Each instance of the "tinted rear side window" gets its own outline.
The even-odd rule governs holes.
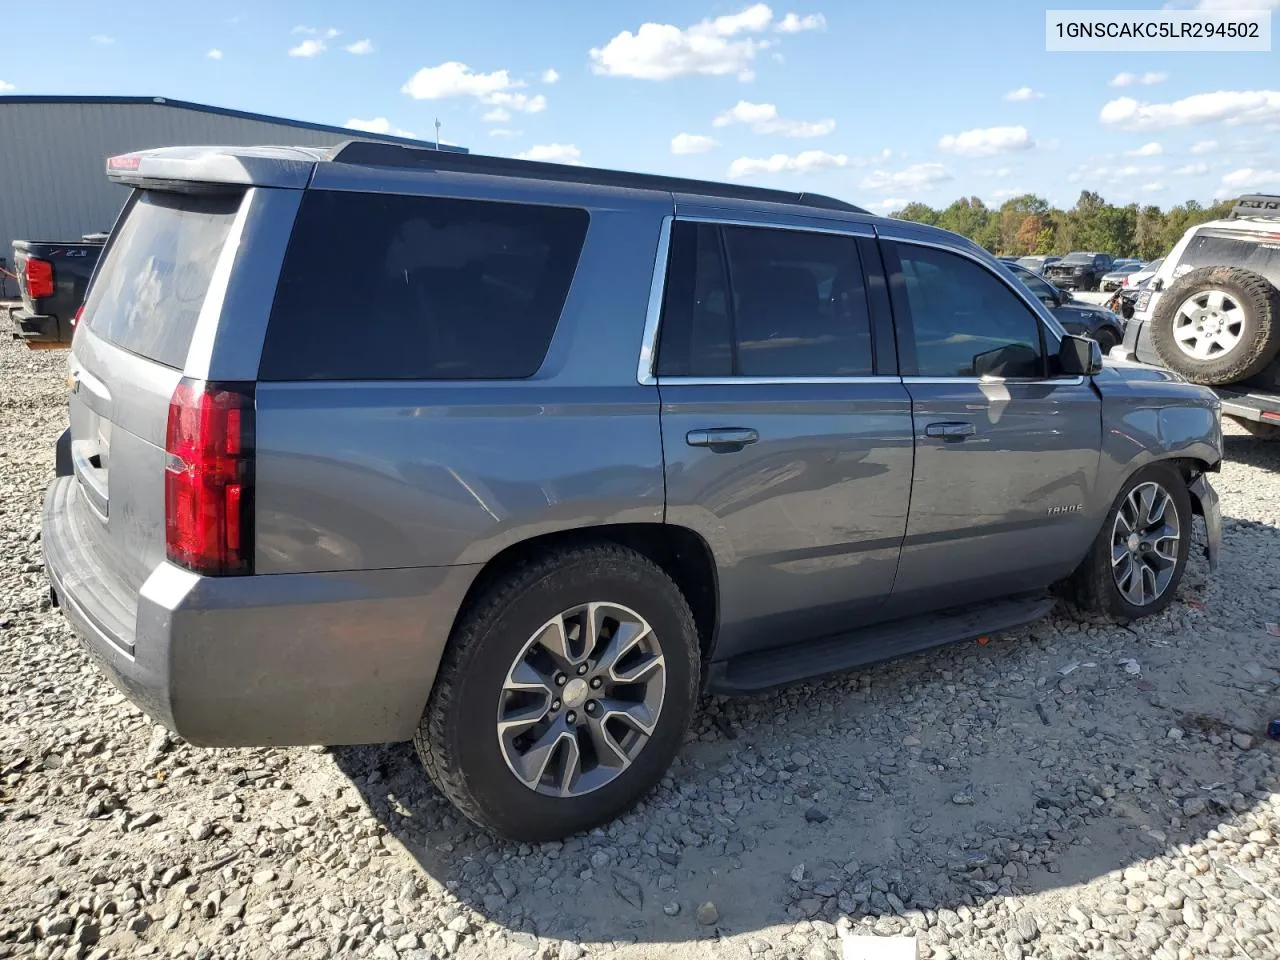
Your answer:
[[[587,228],[588,214],[582,209],[334,191],[309,191],[304,197],[282,269],[260,366],[260,380],[514,379],[532,376],[543,362],[570,287]]]
[[[1199,267],[1226,265],[1258,273],[1276,282],[1280,282],[1280,244],[1251,237],[1246,238],[1200,233],[1192,238],[1178,263],[1176,276]]]
[[[85,302],[84,324],[99,336],[128,351],[177,369],[183,366],[216,261],[224,245],[244,194],[214,196],[144,191],[137,196],[113,239],[89,291]]]

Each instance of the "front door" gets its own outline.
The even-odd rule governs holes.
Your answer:
[[[882,244],[890,279],[906,388],[911,396],[916,457],[911,506],[892,606],[896,610],[938,608],[1042,587],[1072,572],[1097,531],[1085,505],[1093,503],[1101,440],[1101,401],[1088,378],[1054,376],[1057,334],[1047,328],[1025,297],[978,260],[930,245],[887,241]]]
[[[892,588],[907,516],[913,455],[910,398],[895,370],[878,376],[866,285],[856,235],[677,220],[674,225],[656,367],[661,400],[668,522],[694,529],[709,545],[718,564],[720,621],[716,658],[853,628],[875,618]]]

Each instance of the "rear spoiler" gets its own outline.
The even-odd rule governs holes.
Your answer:
[[[1253,218],[1258,219],[1280,219],[1280,196],[1274,195],[1247,195],[1238,198],[1227,219]]]
[[[130,186],[180,190],[218,189],[228,186],[265,186],[302,189],[309,183],[316,162],[328,156],[324,150],[304,147],[243,147],[193,146],[152,149],[108,157],[105,164],[107,176],[113,181]]]

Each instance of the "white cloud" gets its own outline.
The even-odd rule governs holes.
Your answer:
[[[1210,168],[1208,164],[1201,162],[1187,164],[1172,171],[1173,175],[1178,176],[1198,176],[1208,173]]]
[[[1140,191],[1143,193],[1154,193],[1163,191],[1167,188],[1162,182],[1151,182],[1141,186]]]
[[[575,144],[567,144],[551,143],[553,144],[535,145],[528,150],[516,155],[520,159],[558,163],[575,164],[580,163],[581,151]]]
[[[1036,91],[1028,86],[1023,86],[1005,94],[1003,99],[1007,101],[1016,102],[1024,102],[1044,98],[1046,94]]]
[[[1218,141],[1214,140],[1203,140],[1195,143],[1190,149],[1190,153],[1194,155],[1203,155],[1211,153],[1217,150],[1219,146]]]
[[[407,138],[416,139],[416,135],[412,132],[393,126],[386,117],[377,117],[367,120],[354,118],[350,119],[343,125],[347,128],[365,132],[380,134],[388,134]]]
[[[949,171],[941,163],[922,163],[911,165],[899,171],[889,171],[878,169],[865,176],[859,185],[863,189],[879,191],[889,189],[900,189],[907,192],[925,190],[937,184],[953,179]]]
[[[215,60],[220,60],[223,58],[223,54],[221,50],[217,48],[212,48],[206,53],[206,57]]]
[[[521,135],[522,131],[503,128],[493,128],[488,131],[488,135],[492,137],[507,138],[512,138]]]
[[[739,178],[767,174],[790,173],[807,173],[815,170],[843,168],[855,163],[854,159],[844,154],[833,154],[819,150],[807,150],[794,155],[776,154],[767,158],[740,157],[732,162],[728,170],[728,177]]]
[[[553,68],[549,68],[542,73],[541,78],[542,82],[549,85],[557,82],[560,78],[560,74]]]
[[[800,121],[781,118],[774,104],[757,104],[740,100],[734,107],[713,119],[713,126],[722,127],[734,124],[746,124],[757,134],[779,134],[790,137],[805,138],[824,136],[835,130],[836,121],[829,118],[817,121]]]
[[[1222,176],[1221,185],[1216,195],[1220,198],[1237,195],[1242,193],[1280,186],[1280,169],[1268,170],[1249,168],[1242,168]]]
[[[1222,91],[1194,95],[1171,103],[1159,104],[1139,103],[1136,99],[1125,97],[1110,101],[1103,106],[1099,118],[1104,125],[1124,125],[1138,129],[1156,129],[1222,121],[1229,125],[1264,122],[1280,118],[1280,91],[1273,90],[1258,91]]]
[[[0,93],[12,92],[18,88],[15,85],[4,81],[0,81]]]
[[[357,55],[366,55],[374,52],[374,46],[371,39],[365,38],[345,46],[345,50],[349,53]]]
[[[327,45],[323,40],[316,38],[312,38],[304,41],[288,50],[288,55],[292,57],[311,57],[327,51]]]
[[[1021,126],[1004,126],[970,130],[954,135],[948,134],[939,139],[937,146],[942,151],[963,157],[986,157],[1007,152],[1029,149],[1035,146],[1035,142],[1030,138],[1026,129]]]
[[[502,123],[508,122],[513,115],[509,111],[501,107],[495,107],[484,114],[482,118],[485,122]]]
[[[1194,7],[1201,10],[1239,10],[1244,9],[1253,10],[1280,9],[1280,0],[1199,0]]]
[[[115,40],[113,37],[99,34],[100,35],[95,35],[90,38],[92,42],[102,45],[107,45],[114,44]]]
[[[1019,196],[1032,192],[1022,188],[1000,188],[990,192],[991,199],[1002,200],[1017,196]]]
[[[1140,75],[1128,72],[1122,72],[1114,76],[1108,84],[1115,87],[1126,87],[1134,85],[1153,85],[1161,83],[1167,80],[1169,76],[1166,72],[1148,72]]]
[[[517,91],[526,85],[521,81],[513,80],[505,69],[487,73],[477,73],[464,63],[449,61],[434,67],[422,67],[400,89],[415,99],[436,100],[463,97],[474,97],[482,104],[518,112],[537,113],[547,109],[547,99],[543,94],[530,95]]]
[[[886,198],[870,204],[871,209],[880,210],[887,212],[904,207],[909,201],[902,198]]]
[[[301,25],[293,27],[291,33],[315,36],[319,36],[323,39],[327,40],[335,38],[340,35],[340,31],[332,27],[322,31],[314,27]]]
[[[683,29],[671,24],[646,22],[635,33],[625,30],[617,34],[602,47],[591,49],[592,69],[598,74],[653,80],[664,80],[686,75],[735,76],[744,81],[754,78],[752,66],[757,55],[771,46],[771,41],[748,36],[766,31],[773,19],[772,9],[764,3],[757,3],[738,13],[705,20]],[[797,18],[794,24],[815,23],[811,18]],[[784,18],[778,27],[791,22]],[[813,29],[810,25],[799,29]]]
[[[517,91],[526,85],[521,81],[513,80],[505,69],[487,73],[477,73],[464,63],[449,61],[434,67],[422,67],[400,89],[415,99],[436,100],[463,97],[474,97],[483,105],[527,113],[539,113],[547,108],[547,99],[543,94],[530,95]]]
[[[1157,142],[1150,142],[1138,148],[1124,153],[1126,157],[1144,157],[1157,156],[1163,154],[1163,146]]]
[[[821,13],[801,16],[789,11],[774,27],[778,32],[787,33],[797,33],[805,31],[825,29],[826,25],[825,17]]]
[[[547,106],[547,100],[544,95],[538,94],[530,96],[523,93],[499,92],[480,97],[481,102],[485,104],[508,108],[519,112],[532,113],[538,113],[544,111]]]
[[[719,145],[717,141],[707,136],[681,133],[672,138],[670,146],[671,152],[678,155],[696,154],[707,153]]]
[[[1162,174],[1165,168],[1158,164],[1148,164],[1144,165],[1130,164],[1118,167],[1111,167],[1103,165],[1090,165],[1086,164],[1077,168],[1067,176],[1068,182],[1079,182],[1089,185],[1119,185],[1137,178]]]

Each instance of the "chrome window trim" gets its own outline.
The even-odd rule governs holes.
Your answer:
[[[754,227],[875,239],[876,233],[873,225],[849,221],[847,230],[774,220],[762,221],[720,217],[702,214],[664,215],[655,260],[637,369],[637,383],[647,386],[668,383],[711,385],[786,383],[821,383],[880,382],[891,379],[898,380],[897,376],[872,377],[796,378],[749,377],[727,378],[673,377],[659,378],[654,375],[654,363],[666,282],[669,250],[674,221],[714,224],[720,226]]]
[[[734,377],[659,377],[656,382],[660,385],[680,385],[717,386],[797,384],[868,384],[901,383],[903,378],[896,375],[877,376],[819,377],[758,377],[754,376]]]
[[[1036,378],[1012,378],[967,376],[945,377],[905,376],[900,379],[906,384],[1014,384],[1068,386],[1081,385],[1086,381],[1084,376],[1071,376]]]
[[[648,302],[637,371],[637,381],[642,385],[653,385],[657,383],[653,370],[658,330],[664,299],[670,243],[674,217],[666,214],[662,220]]]

